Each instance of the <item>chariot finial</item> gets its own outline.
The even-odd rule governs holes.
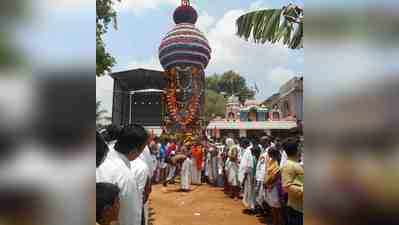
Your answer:
[[[191,5],[190,4],[190,1],[188,0],[182,0],[182,5],[187,6]]]

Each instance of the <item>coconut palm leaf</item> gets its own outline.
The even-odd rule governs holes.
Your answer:
[[[299,48],[301,47],[301,43],[303,35],[303,23],[301,23],[297,26],[299,27],[296,29],[291,41],[291,43],[289,45],[290,48],[295,49]]]
[[[288,21],[284,19],[282,19],[281,25],[279,27],[278,31],[276,33],[275,37],[272,42],[273,43],[275,43],[280,40],[285,36],[288,31]]]
[[[254,26],[253,35],[254,33],[254,40],[256,43],[261,42],[262,38],[263,40],[263,35],[267,28],[268,23],[266,23],[264,22],[270,20],[273,15],[274,11],[275,10],[265,10],[263,11],[256,11],[254,12],[258,15],[257,16],[256,20],[253,20]]]
[[[267,41],[271,42],[274,38],[276,34],[276,29],[277,31],[280,24],[281,10],[273,10],[272,16],[271,16],[263,33],[262,34],[262,43],[264,43]]]
[[[297,6],[290,4],[280,9],[267,9],[250,12],[239,17],[236,21],[237,31],[237,35],[247,40],[252,37],[254,43],[261,43],[263,44],[267,42],[273,44],[282,41],[283,44],[290,48],[295,49],[303,48],[303,10]]]
[[[283,42],[286,46],[287,45],[291,42],[291,34],[293,29],[293,25],[291,23],[288,27],[287,25],[285,36],[284,34],[284,38]]]

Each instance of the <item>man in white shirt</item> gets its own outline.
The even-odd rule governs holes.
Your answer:
[[[142,209],[141,205],[142,201],[139,189],[139,184],[136,179],[131,170],[131,162],[138,158],[145,146],[148,138],[148,133],[142,126],[130,124],[124,127],[120,130],[116,131],[115,138],[116,136],[117,141],[113,149],[111,149],[105,160],[96,171],[96,182],[106,182],[114,184],[118,186],[120,190],[120,204],[119,223],[123,225],[141,225],[142,219]]]
[[[149,176],[152,178],[153,175],[155,170],[155,165],[154,165],[150,150],[148,145],[146,145],[143,151],[139,157],[139,158],[143,160],[147,166],[149,170]]]
[[[142,224],[147,224],[148,219],[148,215],[146,215],[148,211],[148,206],[147,201],[150,193],[151,187],[150,171],[148,166],[147,165],[140,157],[135,160],[131,162],[130,161],[131,167],[131,171],[133,174],[138,185],[139,195],[139,205],[141,206],[143,214],[142,217]]]
[[[286,165],[288,158],[288,157],[282,146],[282,144],[278,143],[277,142],[276,147],[280,152],[281,155],[280,168],[282,168]]]
[[[141,207],[139,207],[140,203],[140,197],[138,185],[133,175],[130,170],[130,160],[124,155],[112,149],[103,163],[96,171],[96,182],[107,182],[115,184],[120,188],[120,209],[119,220],[120,224],[129,225],[141,225]]]

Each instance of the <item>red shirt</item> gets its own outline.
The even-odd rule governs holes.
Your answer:
[[[199,169],[202,169],[202,165],[203,155],[202,147],[200,146],[193,146],[192,149],[192,155],[197,165],[198,170]]]

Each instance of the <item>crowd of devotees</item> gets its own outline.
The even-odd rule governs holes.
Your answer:
[[[206,141],[193,138],[189,140],[179,140],[170,134],[163,134],[159,137],[152,135],[141,125],[131,124],[124,126],[110,126],[102,132],[97,132],[96,196],[96,221],[98,225],[118,224],[123,225],[148,225],[149,217],[149,207],[148,202],[152,185],[163,185],[163,189],[167,189],[168,184],[178,184],[182,192],[190,192],[194,186],[207,185],[223,188],[226,195],[238,204],[243,204],[245,208],[244,213],[269,217],[273,225],[303,225],[303,191],[304,185],[303,152],[303,140],[299,137],[292,137],[282,140],[277,137],[267,136],[248,138],[236,138],[232,135],[225,136],[220,142]]]

